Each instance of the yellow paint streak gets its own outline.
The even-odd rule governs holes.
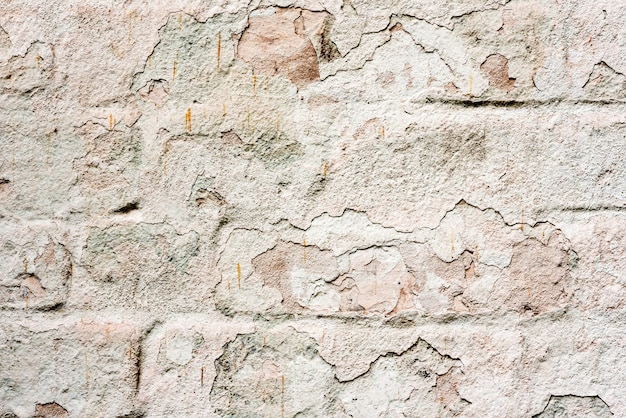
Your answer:
[[[524,209],[522,209],[521,217],[521,221],[520,230],[523,231],[524,229]]]
[[[385,129],[383,124],[382,129],[382,137],[384,140],[385,136]]]
[[[217,53],[217,65],[218,69],[220,68],[221,56],[221,32],[218,33]]]
[[[113,116],[111,113],[109,116],[109,128],[110,132],[112,130],[114,125],[113,124]]]
[[[191,110],[189,107],[185,115],[185,123],[186,129],[189,133],[190,132],[192,131],[191,114]]]
[[[183,20],[182,11],[180,14],[179,12],[178,19],[178,29],[181,30],[182,30],[182,26]]]
[[[253,75],[253,91],[256,96],[257,82],[257,76],[255,75]]]
[[[38,53],[36,58],[37,60],[37,68],[40,69],[41,57]]]
[[[324,162],[323,171],[323,177],[326,178],[327,174],[328,166],[327,162]]]
[[[23,263],[24,272],[27,272],[28,268],[28,261],[29,260],[25,259],[24,258]]]
[[[178,59],[178,51],[176,54],[176,57],[173,63],[172,78],[172,80],[175,79],[177,73]]]
[[[237,273],[238,285],[238,289],[242,288],[241,287],[241,270],[240,263],[238,263],[237,266]]]

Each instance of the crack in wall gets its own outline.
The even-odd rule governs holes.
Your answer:
[[[561,395],[551,395],[543,411],[533,416],[533,418],[553,417],[558,415],[571,416],[584,416],[607,417],[615,416],[610,410],[607,404],[598,396]]]

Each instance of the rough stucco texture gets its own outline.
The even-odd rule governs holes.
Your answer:
[[[605,0],[327,1],[84,1],[4,0],[0,5],[0,417],[626,417],[626,13],[626,2]]]

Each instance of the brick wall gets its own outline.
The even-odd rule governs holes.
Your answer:
[[[6,417],[478,417],[626,416],[624,352],[626,258],[626,7],[618,1],[560,0],[383,1],[126,2],[9,0],[0,4],[0,415]]]

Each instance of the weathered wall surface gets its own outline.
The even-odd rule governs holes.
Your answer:
[[[0,410],[3,417],[566,417],[626,416],[626,119],[626,3],[600,0],[334,1],[84,1],[4,0],[0,6]]]

